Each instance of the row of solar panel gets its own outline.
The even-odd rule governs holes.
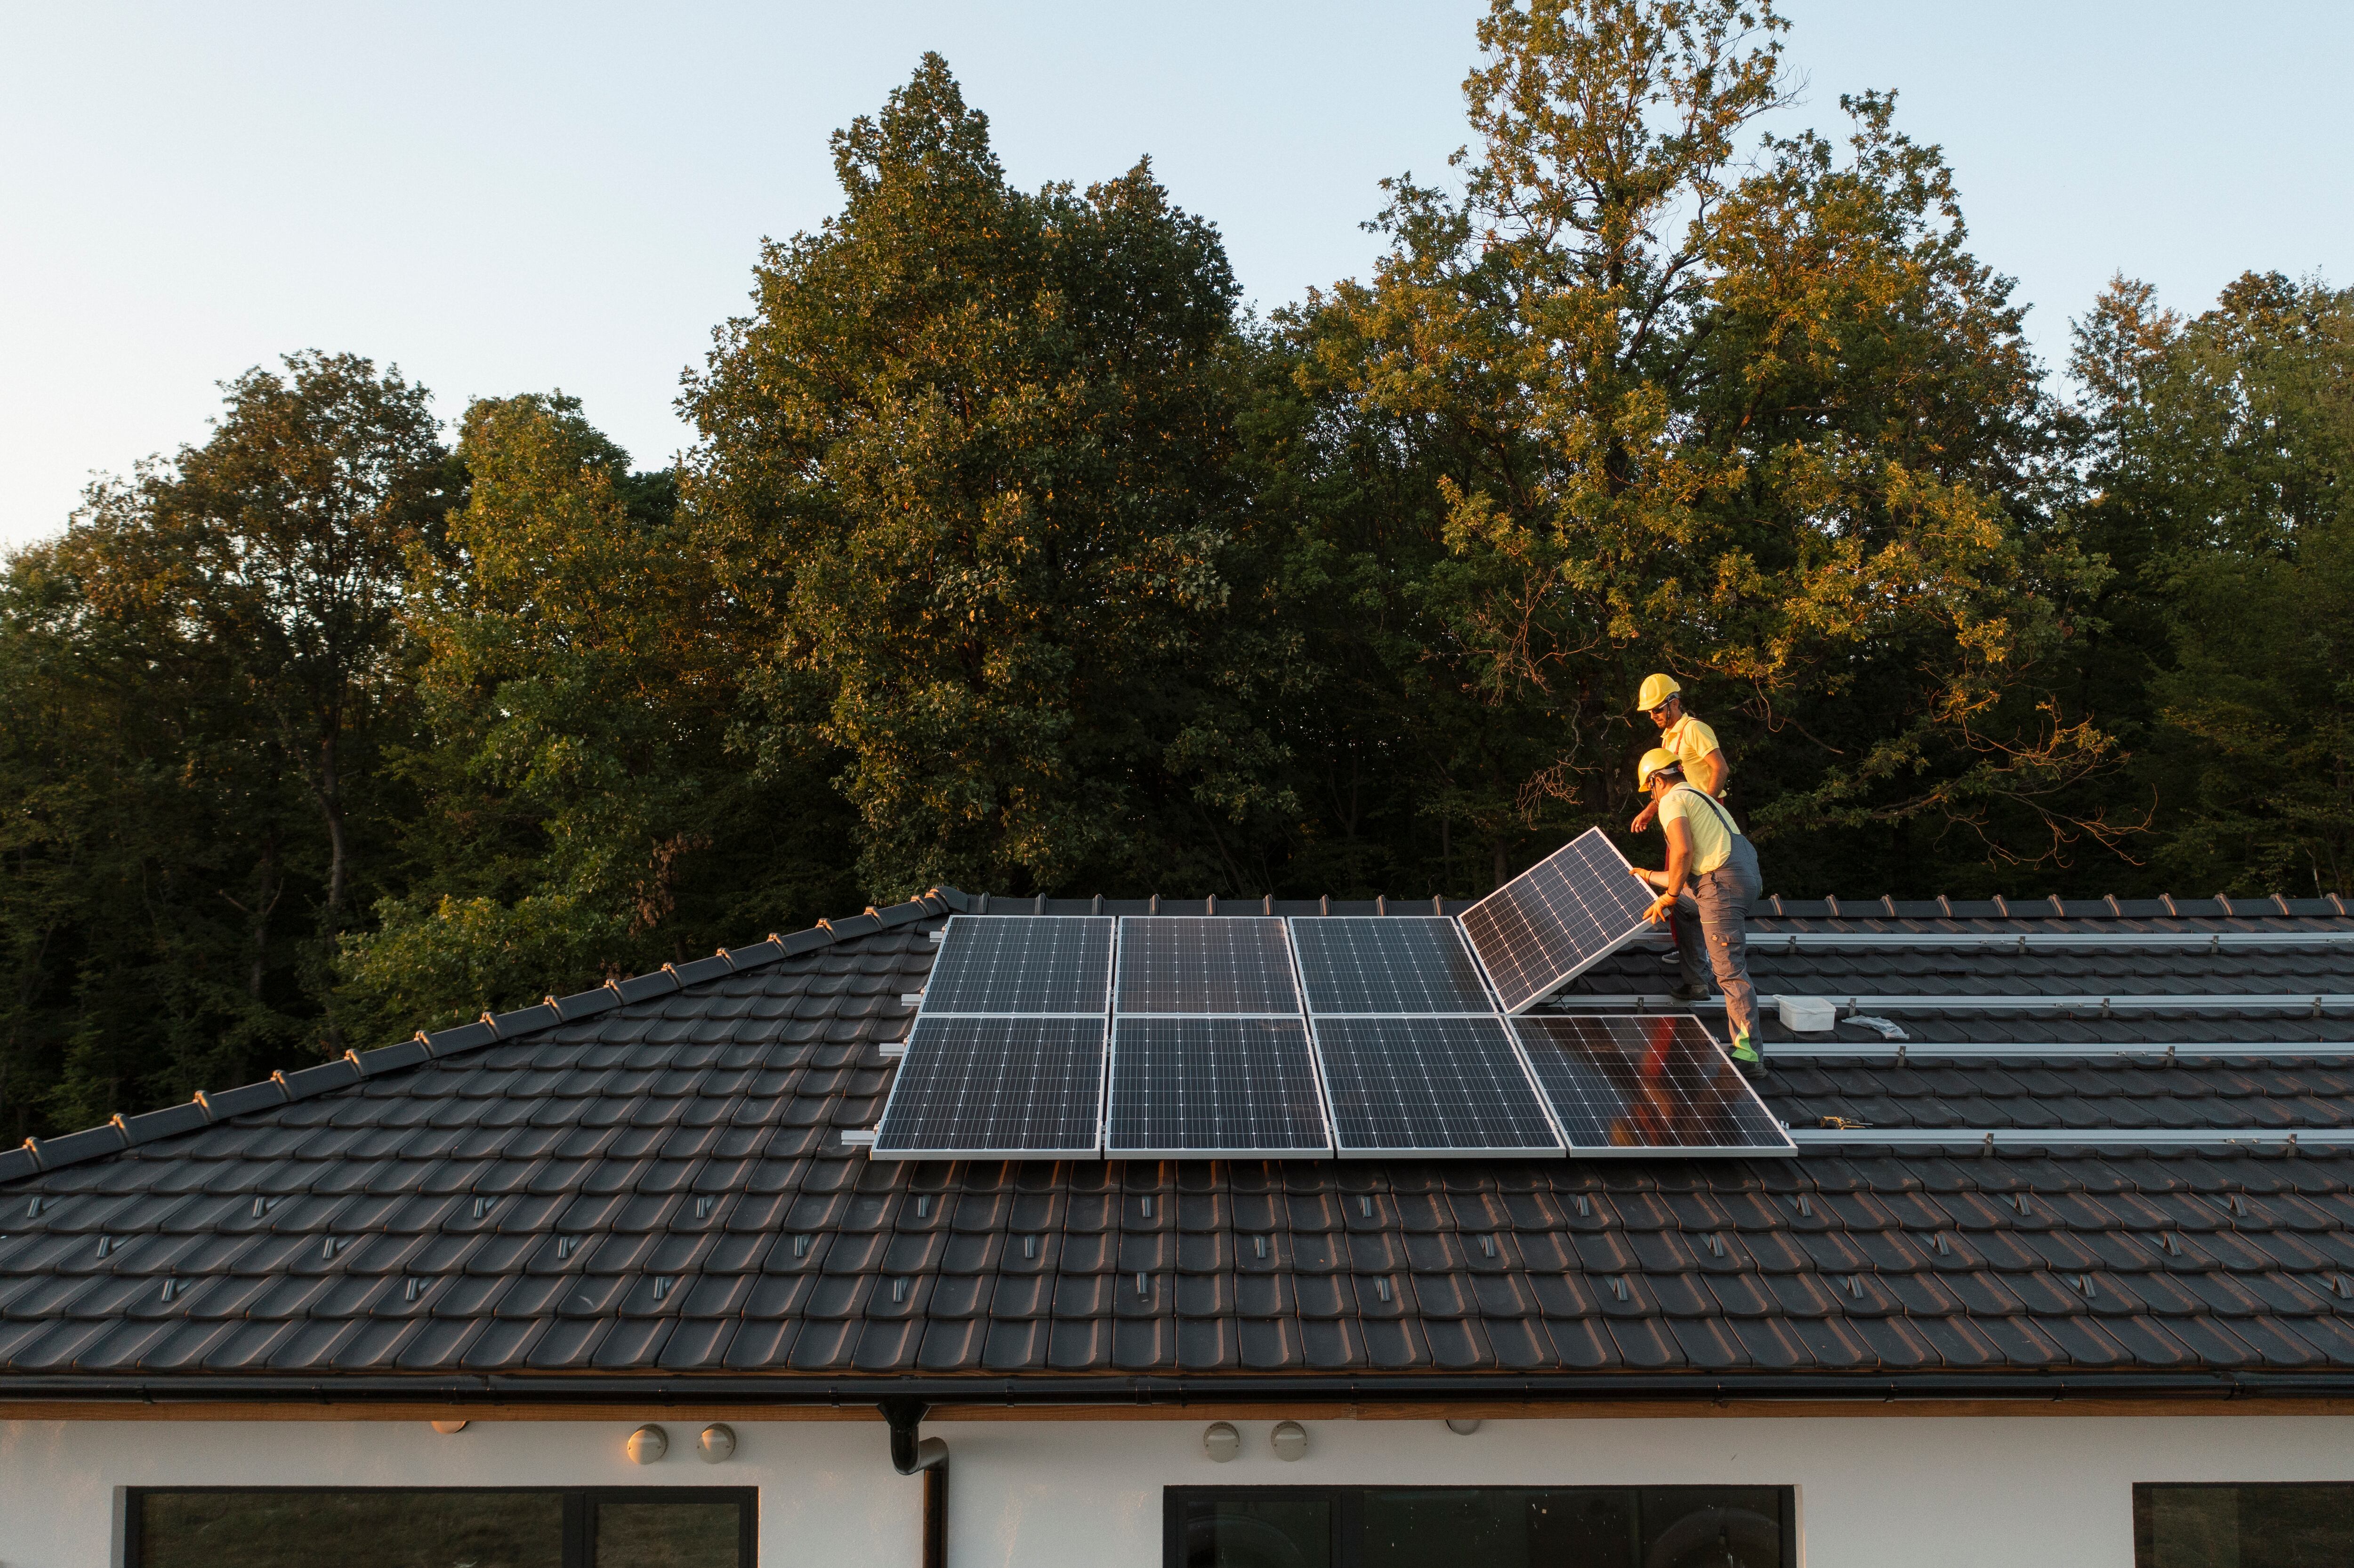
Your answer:
[[[1264,917],[1129,917],[1122,927],[1116,964],[1109,917],[997,917],[1001,923],[978,929],[965,919],[927,986],[925,1012],[935,1014],[1005,1016],[1103,1012],[1109,987],[1120,1013],[1298,1014],[1310,1013],[1521,1012],[1620,946],[1640,929],[1650,892],[1606,837],[1594,829],[1464,912],[1459,922],[1437,917],[1326,918],[1284,922]]]
[[[1109,917],[957,916],[923,995],[927,1017],[1208,1014],[1299,1016],[1304,1010],[1319,1013],[1492,1013],[1496,1008],[1453,920],[1438,917],[1346,917],[1289,922],[1273,917],[1129,916],[1117,924]]]
[[[1604,1155],[1673,1150],[1722,1155],[1792,1153],[1791,1140],[1692,1016],[1138,1016],[918,1019],[873,1148],[875,1157],[906,1159],[1215,1158]]]

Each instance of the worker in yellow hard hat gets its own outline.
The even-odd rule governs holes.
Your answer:
[[[1685,783],[1719,800],[1731,769],[1712,728],[1686,710],[1679,683],[1670,675],[1654,673],[1642,681],[1636,705],[1660,728],[1659,746],[1675,754],[1682,765]],[[1639,833],[1650,827],[1656,805],[1647,802],[1632,821],[1628,831]]]
[[[1762,1072],[1763,1061],[1756,1041],[1756,1006],[1745,960],[1745,923],[1752,902],[1763,894],[1755,850],[1723,805],[1689,782],[1682,760],[1670,749],[1657,747],[1646,753],[1638,767],[1638,788],[1647,793],[1668,845],[1668,864],[1664,871],[1636,870],[1637,875],[1661,891],[1644,914],[1649,921],[1669,920],[1679,948],[1681,980],[1674,993],[1681,1001],[1696,1001],[1708,995],[1708,984],[1699,967],[1698,955],[1704,950],[1724,1000],[1731,1057],[1745,1073]]]

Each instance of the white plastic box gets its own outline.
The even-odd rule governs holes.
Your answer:
[[[1837,1004],[1830,1000],[1818,997],[1783,996],[1777,999],[1778,1015],[1784,1026],[1796,1033],[1819,1033],[1833,1030],[1837,1020]]]

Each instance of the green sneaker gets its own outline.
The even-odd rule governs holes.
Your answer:
[[[1735,1065],[1744,1072],[1753,1075],[1763,1071],[1763,1058],[1747,1032],[1742,1032],[1734,1036],[1729,1054]]]

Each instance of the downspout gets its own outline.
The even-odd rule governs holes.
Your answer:
[[[949,1450],[944,1439],[918,1437],[918,1426],[928,1407],[923,1402],[905,1399],[885,1399],[878,1406],[888,1426],[891,1456],[896,1471],[903,1475],[923,1474],[921,1568],[946,1568],[946,1541],[948,1514]]]

